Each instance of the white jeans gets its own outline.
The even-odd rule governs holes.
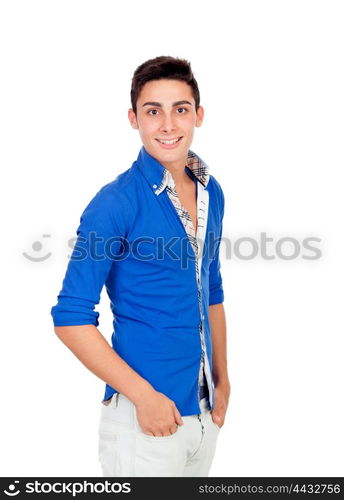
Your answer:
[[[98,456],[104,477],[167,477],[194,476],[207,477],[215,452],[217,439],[220,428],[213,422],[206,397],[200,401],[201,413],[196,415],[182,416],[184,425],[178,427],[176,432],[171,435],[158,437],[145,434],[138,423],[135,405],[122,394],[117,393],[113,396],[109,405],[101,404],[101,415],[99,425],[99,439]]]

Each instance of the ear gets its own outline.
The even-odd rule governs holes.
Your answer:
[[[135,114],[132,108],[131,107],[128,111],[128,118],[131,125],[133,129],[138,129],[137,119]]]
[[[199,106],[196,115],[196,127],[200,127],[203,121],[204,117],[204,110],[203,106]]]

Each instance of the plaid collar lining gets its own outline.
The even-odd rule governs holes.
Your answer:
[[[193,151],[189,150],[188,152],[186,168],[188,168],[192,175],[196,177],[199,182],[205,187],[206,187],[209,181],[209,167],[201,160],[199,156],[194,153]],[[163,177],[159,187],[155,190],[155,194],[159,195],[165,188],[168,185],[174,188],[175,184],[174,183],[173,177],[169,170],[164,167]]]

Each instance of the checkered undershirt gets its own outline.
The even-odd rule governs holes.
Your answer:
[[[202,305],[200,287],[200,276],[198,262],[198,252],[200,251],[196,236],[196,233],[190,215],[181,203],[175,188],[175,183],[172,175],[169,170],[165,168],[161,185],[155,190],[155,194],[159,195],[165,188],[181,220],[195,254],[195,264],[198,289],[198,301],[202,318]],[[186,168],[198,180],[196,181],[206,187],[209,181],[209,168],[196,154],[189,150],[188,152]],[[205,386],[206,382],[204,371],[204,364],[203,357],[205,354],[205,345],[202,321],[200,321],[199,326],[202,349],[202,361],[199,376],[200,386]],[[197,224],[200,228],[204,223],[204,214],[208,208],[200,203],[197,212]],[[201,250],[205,241],[201,241],[202,245]]]

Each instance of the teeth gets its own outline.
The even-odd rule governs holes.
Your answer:
[[[166,141],[168,140],[159,140],[158,138],[158,141],[164,144],[175,144],[179,139],[178,137],[177,139]]]

